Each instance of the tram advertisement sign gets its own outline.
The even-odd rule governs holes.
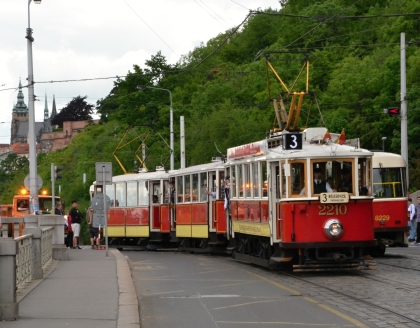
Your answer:
[[[334,192],[332,193],[321,193],[320,196],[320,202],[323,203],[348,203],[349,201],[349,196],[347,192]]]

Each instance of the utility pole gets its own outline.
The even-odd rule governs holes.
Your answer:
[[[405,33],[401,33],[400,43],[401,59],[400,57],[401,77],[400,75],[401,81],[401,89],[400,93],[401,109],[401,155],[404,159],[406,163],[406,169],[407,191],[409,188],[409,176],[408,153],[408,144],[407,121],[407,108],[406,85],[406,54],[405,47],[406,49],[405,37]]]

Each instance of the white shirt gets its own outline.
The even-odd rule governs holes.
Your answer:
[[[411,222],[414,218],[415,210],[415,206],[412,204],[411,203],[408,207],[408,212],[410,212],[410,220]]]

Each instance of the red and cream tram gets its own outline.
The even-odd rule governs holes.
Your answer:
[[[378,242],[378,246],[374,249],[374,254],[381,255],[385,254],[386,246],[393,247],[408,247],[406,232],[409,231],[407,213],[408,202],[407,195],[406,170],[406,164],[401,155],[383,152],[375,152],[373,158],[373,190],[375,198],[373,202],[374,234]]]
[[[222,161],[219,159],[207,164],[197,165],[175,171],[169,174],[170,178],[175,184],[174,207],[172,211],[172,218],[176,226],[176,235],[180,250],[184,250],[212,252],[224,251],[227,245],[228,222],[224,210],[224,166]],[[212,195],[208,195],[207,191]]]
[[[106,195],[110,198],[111,206],[108,212],[108,239],[110,247],[123,248],[138,248],[154,247],[163,243],[167,244],[175,239],[174,221],[172,221],[169,207],[169,186],[168,173],[163,169],[159,168],[154,172],[144,172],[121,175],[112,177],[112,184],[106,186]],[[94,184],[94,194],[98,193],[102,193],[102,186]]]
[[[232,219],[231,246],[233,243],[235,258],[262,265],[270,265],[277,262],[287,262],[294,263],[294,271],[358,269],[376,269],[375,264],[364,259],[365,249],[377,245],[373,235],[372,206],[373,199],[372,176],[372,153],[364,149],[336,144],[311,143],[310,140],[322,140],[326,128],[312,128],[300,133],[292,133],[282,132],[274,134],[266,140],[228,149],[226,172],[231,178],[231,215]],[[314,183],[314,172],[320,172],[323,186],[320,190]],[[341,191],[344,184],[350,188],[346,191]],[[326,191],[327,180],[331,192]],[[345,180],[345,176],[350,177],[350,182]]]

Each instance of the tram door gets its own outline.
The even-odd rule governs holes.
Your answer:
[[[209,231],[211,232],[215,232],[217,227],[217,223],[216,210],[215,205],[216,207],[216,199],[210,196],[208,197],[209,203],[208,209],[209,227]],[[220,188],[217,183],[217,177],[216,172],[208,172],[208,188],[207,188],[209,191],[218,193],[218,187]]]
[[[282,193],[285,192],[285,185],[283,185],[279,162],[271,162],[270,166],[269,189],[269,206],[270,216],[272,220],[273,224],[273,231],[274,229],[273,237],[276,241],[281,239],[281,203]]]
[[[151,226],[150,229],[152,231],[160,231],[161,229],[160,205],[161,201],[160,192],[160,183],[158,182],[150,182],[150,194],[149,192],[150,197],[149,201],[150,207],[150,221],[149,221]]]

